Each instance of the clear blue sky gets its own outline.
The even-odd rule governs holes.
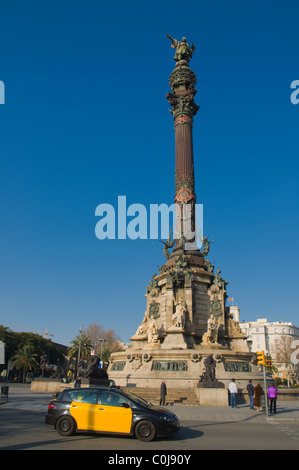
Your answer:
[[[55,334],[52,340],[67,344],[77,335],[81,324],[99,323],[106,329],[113,328],[125,343],[142,321],[146,306],[145,287],[164,260],[161,243],[156,240],[98,240],[95,235],[95,208],[102,203],[116,204],[118,195],[126,195],[128,204],[172,203],[174,192],[174,136],[173,121],[165,95],[169,91],[168,78],[175,64],[167,33],[178,39],[184,36],[197,47],[191,65],[197,76],[197,103],[201,108],[194,120],[194,150],[197,201],[204,205],[204,233],[214,240],[209,257],[228,282],[228,294],[241,307],[241,320],[254,320],[258,317],[267,317],[269,321],[291,321],[298,326],[298,154],[299,106],[291,103],[291,81],[299,79],[298,30],[299,5],[297,1],[179,1],[56,1],[2,2],[0,9],[0,79],[5,83],[5,105],[0,105],[0,176],[1,220],[0,323],[18,331],[14,324]]]

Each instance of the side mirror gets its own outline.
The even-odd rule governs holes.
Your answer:
[[[121,406],[125,408],[130,408],[130,405],[127,403],[122,403],[122,405]]]

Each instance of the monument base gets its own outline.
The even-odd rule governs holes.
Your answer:
[[[248,380],[263,381],[263,375],[258,366],[253,359],[254,353],[249,352],[243,353],[232,351],[225,347],[209,348],[198,346],[192,349],[183,349],[179,346],[167,349],[158,344],[154,347],[140,344],[139,349],[135,344],[128,347],[125,351],[112,353],[108,371],[109,378],[115,381],[116,385],[123,387],[134,387],[160,389],[161,382],[165,379],[168,389],[192,389],[199,390],[198,385],[205,382],[220,383],[227,389],[233,376],[236,380],[238,388],[247,393]],[[206,369],[204,361],[212,354],[216,362],[215,381],[199,381]],[[214,387],[204,388],[210,392]]]
[[[228,390],[224,388],[198,388],[196,389],[195,390],[196,394],[199,401],[199,405],[204,406],[228,406]]]

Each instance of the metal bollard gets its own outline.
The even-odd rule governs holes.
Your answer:
[[[1,398],[4,399],[8,400],[9,388],[9,386],[2,386],[1,389]]]

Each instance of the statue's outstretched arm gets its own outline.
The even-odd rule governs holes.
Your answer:
[[[166,34],[166,36],[170,39],[172,43],[171,46],[172,48],[176,48],[179,41],[178,41],[170,36],[171,35]]]

